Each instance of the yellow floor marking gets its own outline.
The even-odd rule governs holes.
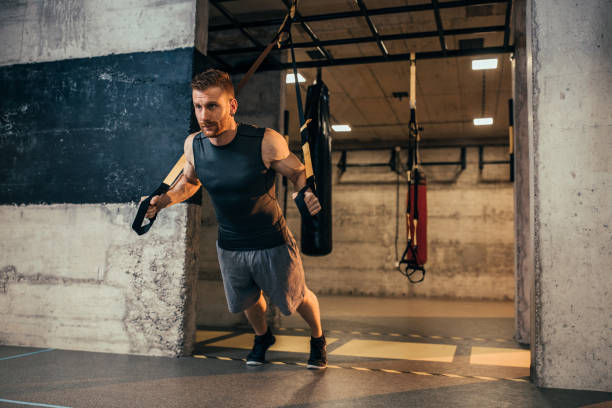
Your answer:
[[[362,333],[358,331],[352,331],[351,334],[358,335],[359,335]]]
[[[410,373],[418,375],[428,376],[432,376],[432,374],[424,372],[411,371]]]
[[[503,339],[498,338],[494,340],[497,342],[506,342],[509,340]]]
[[[277,330],[281,331],[285,331],[288,329],[284,328],[280,328]]]
[[[455,336],[451,337],[451,339],[456,340],[464,340],[464,338],[460,337],[453,337]]]
[[[410,337],[417,338],[422,338],[422,336],[417,334],[410,334]]]
[[[371,371],[370,369],[361,367],[350,367],[353,369],[361,371]]]
[[[192,357],[196,358],[205,359],[209,358],[207,356],[199,355],[195,355]]]
[[[276,343],[268,350],[287,352],[294,352],[305,353],[309,352],[309,337],[299,336],[276,335]],[[253,345],[253,334],[243,334],[238,336],[222,340],[208,344],[207,346],[243,349],[251,349]],[[328,346],[339,339],[336,338],[326,338]]]
[[[286,363],[284,362],[276,361],[272,361],[269,363],[277,365],[286,365]]]
[[[449,363],[453,361],[454,355],[456,349],[456,345],[447,345],[420,343],[400,342],[373,340],[351,340],[330,353],[333,355],[339,355],[365,357],[395,359],[428,361],[445,362]]]
[[[332,333],[344,333],[342,331],[338,330],[331,330]]]
[[[230,331],[215,331],[197,330],[196,335],[196,342],[200,342],[212,339],[218,337],[228,335],[233,333]]]
[[[386,369],[382,369],[380,370],[387,373],[400,374],[401,374],[401,372],[396,370]]]
[[[516,378],[503,378],[506,380],[517,382],[529,382],[528,380]]]
[[[454,374],[444,373],[442,375],[447,377],[456,378],[466,378],[463,376]]]
[[[391,333],[388,335],[395,337],[401,337],[401,334],[395,333]]]
[[[473,376],[471,377],[484,380],[493,381],[497,381],[498,379],[496,378],[484,376]]]
[[[335,365],[327,365],[327,368],[342,368],[342,367]]]
[[[307,365],[306,363],[298,362],[297,361],[296,365],[304,366],[308,366]]]
[[[228,357],[217,356],[216,358],[220,360],[231,361],[232,359]]]
[[[441,336],[433,335],[434,336],[429,336],[430,338],[435,339],[442,339],[442,338]]]
[[[470,358],[470,364],[517,367],[530,368],[530,351],[528,350],[505,348],[477,347],[472,347]]]
[[[369,332],[370,335],[380,336],[381,334],[382,333],[374,332]]]
[[[299,328],[295,328],[295,331],[302,332],[306,331],[304,330],[306,329]]]
[[[484,341],[487,339],[477,337],[473,337],[475,338],[472,338],[472,340],[479,341]]]

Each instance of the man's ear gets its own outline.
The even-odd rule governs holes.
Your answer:
[[[230,115],[234,117],[237,111],[238,105],[237,99],[233,98],[230,101]]]

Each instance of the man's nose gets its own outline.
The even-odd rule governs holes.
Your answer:
[[[200,109],[196,116],[199,120],[200,121],[205,121],[209,115],[208,116],[208,112],[206,109],[202,108],[203,109]]]

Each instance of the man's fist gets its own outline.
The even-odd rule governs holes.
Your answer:
[[[145,217],[149,219],[154,218],[159,211],[164,208],[168,205],[166,198],[168,197],[165,193],[161,195],[157,195],[152,198],[149,204]],[[143,197],[142,201],[147,197]]]
[[[304,194],[304,201],[308,209],[309,213],[313,216],[317,214],[317,213],[321,211],[321,207],[320,203],[318,199],[314,194],[311,189],[307,189]],[[298,194],[297,192],[293,193],[292,197],[294,201]]]

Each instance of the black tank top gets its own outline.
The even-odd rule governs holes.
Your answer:
[[[216,214],[219,227],[218,236],[218,243],[221,248],[229,250],[246,250],[270,248],[289,242],[286,224],[281,210],[276,199],[274,170],[266,168],[262,160],[261,146],[265,128],[257,128],[249,125],[239,124],[234,139],[226,145],[216,147],[201,132],[193,138],[194,165],[197,177],[209,194]]]

